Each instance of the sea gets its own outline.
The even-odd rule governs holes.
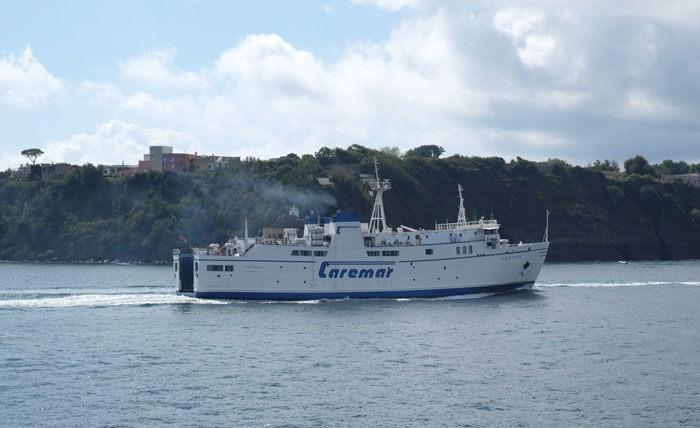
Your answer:
[[[533,290],[481,298],[340,300],[297,302],[199,300],[174,295],[170,266],[0,263],[0,426],[71,426],[107,427],[158,426],[364,427],[487,426],[700,426],[700,260],[676,262],[580,263],[546,264]]]

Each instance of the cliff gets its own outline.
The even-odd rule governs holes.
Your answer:
[[[34,176],[19,181],[8,173],[0,173],[0,260],[137,260],[147,262],[170,259],[171,249],[183,237],[192,245],[204,245],[243,235],[244,219],[249,218],[250,234],[260,233],[264,226],[282,224],[292,203],[303,212],[332,213],[339,209],[357,209],[364,220],[368,220],[373,201],[359,174],[373,174],[373,156],[379,159],[381,177],[391,179],[394,188],[384,195],[388,224],[428,228],[437,222],[455,221],[457,214],[457,183],[463,184],[468,218],[495,217],[502,225],[501,235],[513,241],[540,241],[543,235],[546,209],[550,210],[550,261],[700,258],[700,189],[680,182],[662,182],[650,175],[612,173],[570,165],[557,159],[538,163],[519,159],[507,163],[502,158],[398,156],[353,145],[347,149],[322,149],[315,155],[289,155],[273,161],[249,160],[222,171],[193,173],[151,172],[121,179],[104,178],[100,167],[88,165],[74,169],[64,176],[45,179]],[[319,185],[317,177],[328,177],[330,185]]]

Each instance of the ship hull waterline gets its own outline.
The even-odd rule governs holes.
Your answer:
[[[286,292],[282,293],[258,292],[215,291],[209,292],[177,292],[178,295],[196,298],[209,299],[240,300],[263,300],[286,301],[329,300],[351,299],[408,298],[437,298],[462,296],[478,298],[521,290],[531,289],[535,282],[518,282],[518,283],[484,286],[457,288],[445,288],[410,290],[363,291],[357,292]]]

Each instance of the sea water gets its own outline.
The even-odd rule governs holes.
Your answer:
[[[333,426],[700,426],[700,261],[567,264],[546,264],[533,290],[477,299],[411,299],[318,301],[310,302],[206,301],[173,295],[171,267],[104,265],[60,265],[0,263],[0,426]]]

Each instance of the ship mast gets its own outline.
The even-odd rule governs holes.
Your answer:
[[[378,163],[375,157],[374,161],[375,173],[375,180],[368,181],[371,190],[376,193],[375,201],[369,226],[369,233],[382,233],[386,228],[386,223],[382,197],[383,192],[391,189],[391,185],[389,179],[380,180],[378,170]]]
[[[458,183],[458,189],[460,202],[457,223],[457,227],[466,227],[467,223],[466,218],[466,212],[463,204],[464,198],[463,200],[462,193],[463,188],[460,183],[459,185]]]

